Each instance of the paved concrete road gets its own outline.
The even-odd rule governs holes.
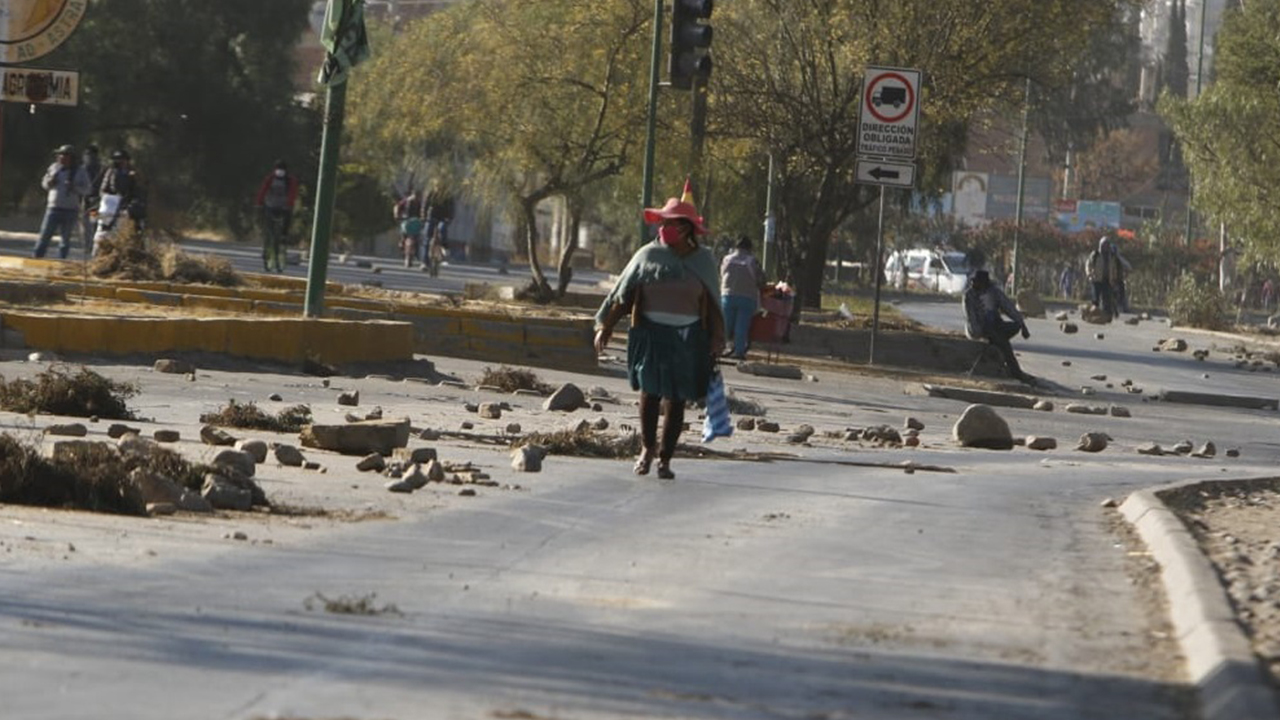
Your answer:
[[[1121,365],[1148,387],[1210,371],[1264,388],[1271,375],[1231,372],[1223,360],[1150,353],[1148,338],[1120,326],[1059,341],[1047,321],[1034,321],[1025,363],[1057,387],[1094,384],[1103,398],[1128,399],[1133,419],[1001,409],[1016,433],[1057,436],[1064,448],[1050,453],[956,449],[946,436],[964,404],[923,396],[914,383],[817,372],[819,382],[760,380],[729,372],[729,389],[763,405],[784,430],[809,422],[819,431],[808,447],[788,445],[780,434],[740,433],[718,447],[793,452],[806,462],[677,461],[675,483],[631,476],[628,462],[551,457],[541,475],[514,474],[503,450],[458,440],[436,444],[446,461],[474,460],[501,482],[523,490],[481,489],[478,497],[459,497],[451,486],[403,496],[382,491],[383,478],[355,473],[352,459],[316,453],[327,474],[262,465],[262,485],[276,501],[348,511],[331,517],[230,517],[145,520],[0,506],[0,717],[27,720],[127,717],[132,719],[367,718],[914,718],[979,720],[1182,719],[1188,707],[1161,608],[1129,574],[1142,560],[1112,528],[1117,516],[1098,504],[1137,488],[1190,477],[1249,477],[1275,472],[1277,413],[1143,403],[1086,378]],[[266,368],[200,372],[195,383],[126,363],[97,363],[99,371],[144,387],[133,406],[156,423],[196,438],[198,414],[235,399],[310,403],[320,418],[340,418],[337,391],[359,388],[363,405],[446,430],[469,418],[489,433],[514,420],[528,429],[557,427],[568,419],[521,397],[501,420],[486,423],[462,412],[462,402],[498,398],[474,391],[373,379],[320,382]],[[823,436],[847,427],[901,423],[910,414],[927,424],[919,450],[882,450]],[[1244,449],[1241,459],[1148,458],[1132,451],[1141,442],[1185,437]],[[545,381],[603,385],[625,401],[588,417],[635,424],[623,379],[538,371]],[[394,604],[399,612],[364,617],[305,608],[316,593]],[[0,413],[0,428],[29,439],[53,419]],[[1110,450],[1094,455],[1069,450],[1079,433],[1101,429],[1116,438]],[[896,463],[907,460],[955,469],[944,473],[840,465],[835,462]],[[474,383],[484,364],[438,358],[440,369]],[[5,378],[29,375],[43,368],[14,360],[0,362]],[[186,453],[207,460],[209,449],[187,443]],[[1051,361],[1074,349],[1070,368]]]

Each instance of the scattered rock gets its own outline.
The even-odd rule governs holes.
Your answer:
[[[1094,334],[1095,339],[1100,340],[1106,339],[1105,338],[1105,334],[1100,332]]]
[[[1099,504],[1103,508],[1114,508],[1118,506],[1118,503],[1112,498],[1106,498]]]
[[[353,391],[343,392],[338,395],[337,402],[339,405],[346,406],[359,406],[359,390]]]
[[[1212,441],[1207,441],[1191,455],[1194,457],[1201,458],[1211,458],[1216,456],[1216,446]]]
[[[267,398],[271,401],[276,402],[283,402],[283,397],[278,393],[273,393]]]
[[[1046,412],[1052,412],[1055,408],[1053,401],[1043,400],[1038,400],[1033,406],[1034,410]]]
[[[68,424],[56,424],[48,426],[44,429],[44,433],[49,435],[75,437],[83,437],[87,436],[87,429],[85,425],[78,423],[72,423]]]
[[[1061,311],[1056,313],[1054,317],[1054,321],[1063,322],[1068,321],[1069,317],[1069,313],[1065,311]]]
[[[1058,444],[1055,438],[1042,436],[1028,436],[1025,440],[1025,446],[1031,450],[1044,451],[1056,449]]]
[[[1065,408],[1066,412],[1074,414],[1099,415],[1107,415],[1107,407],[1085,405],[1077,403],[1069,403]]]
[[[305,459],[299,449],[294,446],[286,444],[278,444],[274,450],[274,455],[277,461],[284,466],[295,467],[300,467],[304,464]]]
[[[586,398],[582,390],[572,383],[566,383],[544,400],[543,409],[553,411],[574,411],[586,405]]]
[[[158,442],[165,443],[177,443],[180,439],[180,432],[173,430],[160,429],[155,431],[153,434],[154,439]]]
[[[1138,325],[1141,319],[1137,316],[1132,316],[1123,320],[1125,325],[1134,326]]]
[[[1229,458],[1236,458],[1240,457],[1241,450],[1237,448],[1230,448],[1225,451],[1225,456]]]
[[[768,433],[776,433],[780,431],[780,427],[777,422],[761,420],[756,422],[756,430]]]
[[[418,447],[411,450],[404,448],[400,448],[394,451],[393,457],[399,461],[410,464],[425,464],[438,459],[438,454],[436,449],[431,447]]]
[[[381,407],[376,407],[366,414],[363,419],[368,421],[373,420],[379,420],[383,419],[383,411]]]
[[[128,434],[140,435],[141,430],[121,423],[113,423],[108,428],[107,435],[113,439],[118,439]]]
[[[1136,450],[1138,454],[1153,456],[1161,456],[1165,454],[1165,450],[1158,444],[1154,443],[1147,443],[1140,446]]]
[[[323,466],[317,461],[305,461],[302,466],[304,470],[313,471],[321,471]]]
[[[446,473],[442,464],[434,458],[425,463],[423,472],[428,482],[439,483],[445,480]]]
[[[400,493],[412,493],[415,489],[409,481],[403,479],[398,480],[393,480],[386,483],[384,487],[391,492]]]
[[[792,443],[800,444],[808,441],[809,439],[816,431],[811,425],[806,424],[802,424],[788,436],[788,441]]]
[[[185,361],[176,359],[158,359],[152,368],[156,372],[168,374],[186,374],[193,373],[197,370],[193,365]]]
[[[251,491],[241,487],[222,475],[215,473],[209,473],[205,477],[201,492],[202,497],[213,507],[217,509],[241,511],[249,511],[253,505],[253,496]]]
[[[477,495],[477,491],[473,488],[464,488],[458,491],[458,495],[462,497],[474,497]]]
[[[53,353],[36,351],[29,354],[27,358],[28,362],[36,363],[53,362],[58,362],[58,356]]]
[[[904,439],[903,444],[907,447],[918,447],[921,441],[918,436],[909,436]]]
[[[1013,439],[1007,422],[988,405],[977,404],[968,406],[952,428],[952,438],[962,446],[969,447],[1006,450],[1013,448]]]
[[[423,472],[421,464],[413,464],[409,466],[408,471],[403,474],[401,481],[407,484],[411,490],[415,491],[424,487],[428,481],[427,475]]]
[[[522,426],[518,423],[512,423],[506,424],[505,431],[507,434],[516,435],[520,434],[522,431]]]
[[[917,431],[921,431],[925,429],[925,426],[923,422],[914,417],[907,417],[904,421],[904,428]]]
[[[1095,453],[1105,450],[1111,438],[1107,434],[1098,432],[1090,432],[1082,435],[1075,449],[1087,452]]]
[[[542,468],[542,461],[546,453],[545,449],[536,445],[526,445],[513,450],[511,467],[518,472],[540,472]]]
[[[1078,332],[1079,328],[1075,323],[1069,322],[1062,322],[1059,327],[1061,331],[1065,334],[1074,334]]]
[[[1103,310],[1092,305],[1082,305],[1080,311],[1080,316],[1082,321],[1091,324],[1108,324],[1111,320],[1111,316]]]
[[[475,428],[474,423],[467,421],[463,421],[460,425],[461,430],[471,430]]]
[[[256,464],[254,458],[248,453],[232,449],[227,449],[218,453],[212,463],[217,468],[229,467],[245,477],[251,477],[255,475]]]
[[[211,425],[206,425],[201,428],[200,433],[201,441],[205,444],[213,446],[232,446],[237,442],[235,438],[224,430]]]
[[[166,502],[153,502],[146,504],[145,508],[147,515],[154,517],[172,515],[177,512],[177,507],[174,503]]]
[[[736,424],[736,429],[743,431],[752,431],[756,429],[757,425],[755,419],[751,417],[745,417],[738,420]]]
[[[479,409],[479,405],[476,403],[468,402],[464,402],[463,407],[464,411],[468,413],[473,414],[477,413]]]
[[[482,403],[477,409],[478,416],[485,419],[500,419],[502,415],[502,409],[500,405],[496,403]]]
[[[1072,365],[1072,361],[1068,360],[1063,360],[1060,364],[1064,367],[1071,367]]]
[[[1107,380],[1107,376],[1104,374],[1098,374],[1091,376],[1092,380],[1100,382],[1104,382]]]
[[[234,445],[235,449],[249,454],[257,464],[265,463],[268,455],[269,449],[267,443],[261,440],[244,439],[239,441]]]
[[[888,425],[880,425],[866,428],[861,432],[861,438],[864,440],[896,445],[902,443],[902,436],[896,429]]]
[[[1159,347],[1162,351],[1171,352],[1183,352],[1187,350],[1188,346],[1187,342],[1180,338],[1173,338],[1163,340],[1159,342]]]
[[[1184,440],[1177,443],[1172,449],[1176,454],[1189,454],[1193,451],[1194,447],[1190,440]]]
[[[304,428],[300,435],[301,444],[306,447],[328,450],[346,454],[363,456],[375,452],[389,456],[395,448],[404,448],[408,443],[410,424],[408,418],[399,420],[379,420],[335,425],[313,424]]]
[[[421,431],[418,436],[421,440],[432,442],[440,440],[441,435],[439,431],[431,428],[428,428]]]
[[[382,472],[386,467],[386,459],[379,453],[371,453],[360,460],[356,465],[356,469],[361,472],[366,472],[371,471]]]
[[[1199,361],[1203,361],[1207,359],[1209,352],[1207,349],[1198,349],[1192,352],[1192,354],[1195,359]]]
[[[592,425],[592,428],[597,431],[604,431],[608,429],[610,425],[609,421],[606,418],[602,417],[596,420]]]
[[[1127,418],[1131,418],[1131,413],[1129,409],[1123,406],[1115,405],[1111,405],[1109,409],[1110,414],[1112,417]]]

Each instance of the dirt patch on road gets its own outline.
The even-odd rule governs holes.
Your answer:
[[[1159,493],[1161,500],[1180,517],[1196,538],[1202,550],[1214,566],[1236,613],[1236,617],[1248,636],[1257,655],[1267,669],[1276,689],[1280,692],[1280,600],[1280,514],[1280,477],[1240,481],[1211,481]]]

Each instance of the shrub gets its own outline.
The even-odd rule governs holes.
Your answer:
[[[200,422],[228,427],[263,430],[286,433],[298,432],[313,422],[310,408],[305,405],[297,405],[283,410],[273,416],[258,408],[253,402],[238,403],[232,398],[226,406],[214,413],[205,413],[200,416]]]
[[[130,383],[113,381],[83,367],[73,374],[63,366],[51,366],[32,380],[20,379],[6,381],[0,376],[0,409],[21,413],[42,413],[69,416],[128,420],[137,418],[125,401],[139,393],[137,387]]]
[[[1178,280],[1168,298],[1167,308],[1170,319],[1174,325],[1210,329],[1220,329],[1226,326],[1227,310],[1225,298],[1217,288],[1209,284],[1198,283],[1193,275],[1185,273]]]
[[[550,393],[555,389],[540,380],[536,374],[527,369],[519,369],[502,366],[496,370],[486,367],[478,384],[497,387],[506,392],[511,393],[517,390],[533,390],[545,395]]]

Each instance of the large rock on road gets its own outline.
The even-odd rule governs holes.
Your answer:
[[[407,446],[411,424],[407,417],[399,420],[377,420],[334,425],[314,424],[307,427],[300,434],[301,444],[305,447],[334,451],[344,454],[364,456],[373,453],[391,455],[394,449]]]

